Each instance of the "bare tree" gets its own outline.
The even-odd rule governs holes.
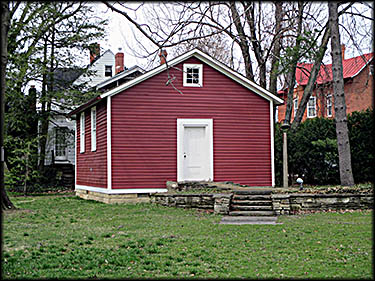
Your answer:
[[[281,32],[282,28],[283,12],[283,2],[281,1],[276,1],[275,4],[275,28],[274,35],[275,33],[274,41],[275,41],[273,49],[272,58],[271,69],[270,73],[269,90],[271,93],[276,94],[277,92],[277,80],[279,64],[278,62],[280,57],[281,45]]]
[[[176,48],[172,49],[169,55],[176,56],[180,55],[195,48],[197,48],[213,57],[219,61],[229,66],[233,67],[233,64],[231,60],[231,49],[227,39],[223,34],[216,34],[212,36],[182,43]]]
[[[331,45],[332,63],[333,85],[335,106],[334,104],[335,114],[336,131],[339,157],[339,168],[341,185],[348,186],[354,185],[354,181],[352,173],[350,147],[348,130],[344,86],[341,45],[340,42],[340,37],[338,17],[338,3],[333,1],[328,3],[329,11],[329,25],[331,32]]]
[[[7,40],[10,23],[10,15],[9,2],[3,0],[1,3],[1,83],[1,95],[0,104],[1,120],[0,125],[1,129],[0,142],[0,155],[1,159],[0,166],[0,179],[1,201],[2,201],[1,206],[3,210],[8,209],[15,209],[14,205],[9,198],[6,192],[4,184],[4,128],[4,113],[5,109],[4,104],[5,104],[6,78],[6,67],[8,58],[7,45]]]
[[[323,35],[320,44],[318,48],[314,53],[313,62],[313,66],[310,72],[305,69],[303,70],[308,73],[309,77],[307,84],[304,89],[303,95],[300,102],[295,116],[293,121],[291,125],[291,130],[296,130],[301,122],[303,118],[308,102],[311,96],[316,85],[316,81],[318,77],[321,67],[323,59],[326,53],[331,34],[329,23],[328,20],[322,30]],[[339,13],[338,11],[338,17],[346,13],[353,5],[353,3],[349,3],[348,5],[343,8]]]
[[[298,1],[297,27],[295,45],[293,49],[290,64],[290,68],[288,68],[289,72],[287,75],[288,92],[287,97],[285,116],[284,122],[289,124],[290,123],[292,108],[293,95],[294,91],[295,81],[295,75],[298,62],[301,56],[300,52],[301,52],[302,27],[303,23],[303,11],[304,5],[302,1]]]
[[[283,30],[282,15],[279,8],[279,24],[276,30],[270,21],[266,24],[268,17],[263,14],[271,12],[274,4],[240,2],[236,3],[218,2],[190,2],[154,4],[148,8],[142,5],[132,9],[124,3],[116,3],[104,1],[103,3],[112,10],[122,15],[138,29],[158,49],[143,47],[140,43],[140,48],[148,57],[157,55],[159,49],[184,44],[182,43],[204,40],[205,38],[225,35],[240,51],[246,77],[253,81],[258,81],[265,89],[267,85],[267,74],[270,63],[277,64],[277,59],[271,60],[278,52],[274,53],[273,43],[280,43]],[[146,12],[147,22],[141,22],[136,16],[131,17],[130,12],[138,16],[141,10]],[[276,84],[278,75],[274,75],[272,85]]]
[[[224,2],[180,2],[154,4],[150,6],[142,4],[132,8],[123,3],[103,1],[107,6],[114,11],[121,14],[158,48],[141,48],[148,57],[152,56],[156,57],[159,49],[171,47],[222,34],[229,38],[236,49],[240,54],[245,76],[265,88],[269,85],[268,89],[275,94],[278,86],[283,79],[289,90],[285,120],[289,122],[291,114],[295,81],[295,70],[300,67],[300,62],[313,62],[312,70],[308,71],[309,79],[291,127],[293,131],[299,126],[315,86],[319,71],[326,53],[330,36],[330,30],[326,21],[327,15],[327,7],[326,3],[308,2],[248,2],[242,1],[230,3]],[[357,10],[353,9],[354,3],[350,2],[339,12],[339,16],[347,14],[358,18],[362,14]],[[350,31],[345,29],[355,43],[357,29],[353,27]],[[141,11],[147,11],[143,21],[139,16]],[[352,22],[352,26],[358,27],[358,23]],[[356,3],[356,5],[370,5],[365,3],[363,4]],[[370,34],[365,34],[367,38],[371,38]],[[369,29],[362,26],[366,32]],[[274,17],[268,17],[272,13]]]

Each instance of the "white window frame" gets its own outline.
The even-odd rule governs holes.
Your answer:
[[[111,65],[105,65],[104,68],[104,77],[112,77],[113,75],[113,66]],[[110,74],[111,75],[107,75],[107,67],[109,70],[109,68],[111,69]],[[109,74],[109,71],[108,72]]]
[[[85,151],[85,114],[83,111],[80,116],[80,153],[84,153]]]
[[[293,104],[294,114],[294,118],[295,118],[298,108],[298,97],[294,99],[293,100]]]
[[[203,87],[203,65],[201,64],[184,64],[183,67],[183,86],[186,87]],[[198,84],[194,83],[187,83],[187,72],[189,68],[191,68],[198,69],[199,71]]]
[[[307,118],[313,118],[317,116],[316,107],[316,98],[315,96],[311,96],[308,102],[307,107]],[[313,110],[314,114],[310,114],[310,110]],[[313,101],[313,105],[312,106],[311,101]]]
[[[57,126],[56,128],[55,126],[55,160],[66,160],[67,158],[67,137],[68,127],[61,127]],[[60,142],[60,137],[63,137],[63,142]],[[58,133],[60,133],[61,131],[62,135]],[[58,152],[62,152],[61,154]]]
[[[327,116],[328,117],[332,117],[332,96],[330,93],[329,95],[327,95],[326,104],[327,112],[326,110]]]
[[[97,135],[97,113],[96,108],[95,106],[91,108],[91,151],[96,151]]]

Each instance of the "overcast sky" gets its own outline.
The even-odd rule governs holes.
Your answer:
[[[127,44],[134,45],[133,37],[131,29],[131,24],[121,15],[115,12],[110,11],[103,3],[99,2],[94,2],[98,9],[98,13],[108,19],[107,33],[107,37],[105,39],[98,42],[100,44],[102,51],[109,49],[115,54],[119,51],[120,47],[124,53],[124,62],[125,66],[129,68],[134,65],[144,66],[147,64],[147,60],[143,59],[139,59],[134,56],[131,51],[127,46]],[[88,58],[86,62],[89,62]],[[129,36],[125,36],[128,34]]]

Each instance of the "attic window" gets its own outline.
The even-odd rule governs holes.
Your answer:
[[[105,77],[112,77],[112,65],[105,65]]]
[[[201,64],[184,64],[183,69],[183,86],[196,87],[202,87],[203,85],[203,65]]]

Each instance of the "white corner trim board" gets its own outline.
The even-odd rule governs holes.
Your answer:
[[[111,142],[111,96],[108,96],[107,99],[107,189],[110,190],[112,189],[112,162],[111,157],[112,153]]]
[[[274,107],[273,101],[270,101],[270,125],[271,129],[270,131],[271,149],[271,171],[272,183],[272,187],[276,186],[275,185],[275,172],[274,153],[274,109],[273,111]]]
[[[136,189],[138,188],[126,189],[114,189],[108,190],[110,189],[96,187],[80,185],[75,185],[75,190],[85,190],[90,191],[107,194],[125,194],[144,193],[157,193],[168,192],[168,189],[164,188],[142,188]]]

